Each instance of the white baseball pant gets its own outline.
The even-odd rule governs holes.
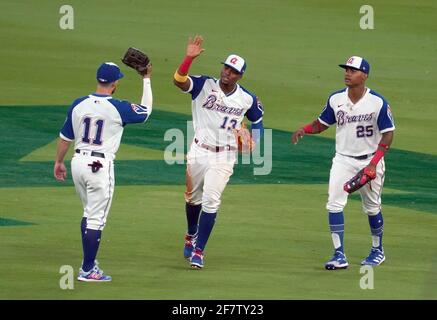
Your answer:
[[[202,204],[202,211],[209,213],[217,213],[221,202],[221,196],[233,172],[233,167],[237,159],[237,151],[228,151],[214,152],[203,148],[193,143],[187,156],[186,185],[185,199],[189,204],[196,205]]]
[[[105,226],[111,205],[113,196],[115,182],[113,162],[110,155],[105,154],[105,158],[91,156],[89,152],[81,151],[81,154],[75,153],[71,162],[71,171],[76,190],[81,200],[83,207],[83,216],[87,218],[87,228],[94,230],[103,230]],[[96,172],[92,172],[90,165],[94,161],[100,161],[103,166]]]
[[[328,202],[326,207],[328,211],[333,213],[342,212],[347,203],[349,193],[343,190],[343,184],[353,177],[358,171],[367,166],[371,158],[360,160],[337,153],[333,159],[330,173]],[[361,196],[363,211],[370,216],[378,214],[381,210],[381,196],[384,180],[385,164],[383,159],[381,159],[376,168],[376,178],[358,190]]]

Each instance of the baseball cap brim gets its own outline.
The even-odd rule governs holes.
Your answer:
[[[338,66],[344,69],[347,69],[348,68],[363,72],[364,73],[368,75],[370,73],[368,72],[367,72],[359,68],[354,67],[349,65],[341,64]]]
[[[97,76],[97,80],[102,83],[109,83],[114,82],[124,77],[124,74],[121,72],[119,72],[118,75],[115,76],[105,77],[103,74],[100,78],[98,74]]]
[[[360,71],[362,71],[361,69],[348,65],[343,64],[339,64],[339,68],[340,67],[344,69],[348,68]]]
[[[232,65],[228,64],[224,62],[221,62],[221,64],[225,65],[236,71],[237,73],[242,74],[242,72],[241,72]]]

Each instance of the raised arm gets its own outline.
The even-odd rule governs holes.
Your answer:
[[[147,73],[143,75],[143,91],[141,101],[141,105],[146,107],[149,117],[152,112],[153,102],[153,96],[151,86],[151,82],[152,66],[150,62],[147,68]]]
[[[187,44],[186,53],[185,57],[181,64],[176,71],[174,75],[174,79],[173,80],[175,85],[184,91],[188,91],[190,87],[190,82],[188,78],[188,72],[191,65],[192,61],[202,53],[205,49],[202,48],[203,39],[201,35],[196,35],[193,40],[190,36]]]

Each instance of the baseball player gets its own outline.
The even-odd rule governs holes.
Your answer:
[[[105,226],[111,204],[115,185],[114,174],[114,163],[115,155],[119,147],[125,124],[145,122],[149,118],[152,111],[151,68],[143,77],[143,90],[141,105],[115,99],[111,95],[115,92],[119,81],[123,76],[118,66],[111,62],[105,62],[97,69],[97,89],[95,93],[76,99],[71,106],[68,111],[66,120],[61,130],[54,167],[54,176],[59,181],[64,181],[67,176],[67,172],[64,162],[65,155],[72,141],[74,141],[74,155],[71,161],[71,171],[76,190],[82,202],[83,208],[83,217],[81,223],[82,240],[84,257],[77,280],[89,282],[101,282],[113,280],[110,276],[104,274],[97,264],[95,260],[99,246],[102,231]]]
[[[389,104],[382,96],[365,86],[370,70],[369,63],[361,57],[353,56],[348,59],[346,63],[338,65],[345,70],[344,80],[346,88],[331,94],[328,99],[326,105],[318,118],[310,124],[298,129],[292,136],[292,141],[295,145],[305,134],[317,134],[322,132],[332,125],[336,124],[336,153],[332,163],[329,182],[329,196],[326,208],[328,210],[331,235],[335,250],[333,257],[325,265],[326,269],[331,270],[347,268],[348,263],[344,250],[343,240],[344,232],[344,220],[343,211],[347,201],[350,190],[350,185],[345,183],[359,171],[363,169],[364,174],[360,178],[361,184],[359,191],[361,196],[363,211],[367,214],[372,237],[372,247],[369,255],[361,263],[362,265],[379,266],[385,259],[382,241],[383,231],[383,218],[381,210],[381,194],[383,186],[385,169],[384,156],[392,143],[395,127]]]
[[[237,83],[242,77],[246,69],[246,62],[241,56],[230,54],[224,62],[219,79],[206,76],[188,76],[189,69],[192,61],[204,51],[202,47],[203,37],[196,36],[188,41],[185,58],[174,74],[174,84],[184,92],[191,94],[194,137],[187,158],[185,203],[188,228],[185,238],[184,255],[190,262],[192,268],[201,269],[204,265],[204,249],[214,225],[221,200],[221,196],[233,172],[233,167],[237,159],[238,142],[234,133],[242,128],[242,122],[245,116],[251,121],[252,137],[255,142],[259,140],[263,129],[262,119],[263,115],[263,108],[258,98]]]

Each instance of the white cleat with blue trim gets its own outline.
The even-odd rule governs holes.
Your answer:
[[[80,281],[89,282],[108,282],[112,281],[112,277],[104,274],[103,270],[100,269],[96,263],[93,268],[90,271],[86,272],[81,269],[83,268],[80,268],[79,275],[77,279]]]
[[[379,248],[373,248],[373,246],[368,257],[365,258],[361,263],[361,265],[377,266],[381,264],[385,261],[385,256],[383,250],[377,249]]]
[[[335,252],[333,256],[325,265],[325,269],[330,270],[345,269],[347,268],[349,264],[348,265],[347,259],[344,253],[340,251],[335,251]]]

